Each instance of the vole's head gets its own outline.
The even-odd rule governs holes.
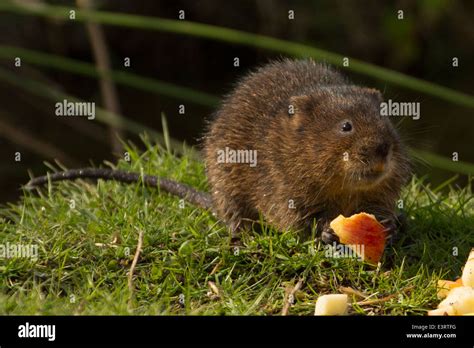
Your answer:
[[[380,115],[380,104],[383,100],[381,94],[377,90],[353,86],[332,86],[319,88],[316,92],[307,95],[295,96],[290,99],[290,108],[293,107],[294,114],[289,116],[295,137],[300,143],[300,153],[316,180],[323,180],[324,185],[333,186],[334,190],[346,191],[350,190],[367,191],[391,180],[393,185],[400,186],[408,177],[408,162],[402,148],[398,134],[388,118]]]

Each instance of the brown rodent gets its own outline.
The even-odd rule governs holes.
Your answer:
[[[372,213],[386,224],[388,230],[393,233],[395,226],[395,203],[403,183],[410,177],[409,162],[396,131],[387,118],[380,116],[379,109],[383,98],[377,90],[352,85],[337,72],[329,67],[310,60],[292,60],[286,59],[268,64],[243,78],[225,99],[209,125],[203,144],[206,169],[211,195],[204,193],[168,179],[116,170],[96,168],[75,169],[32,179],[28,186],[33,187],[52,181],[85,178],[112,180],[130,183],[142,180],[149,185],[186,199],[192,203],[213,211],[229,226],[233,237],[238,237],[238,232],[247,228],[262,215],[266,222],[281,230],[290,229],[310,232],[315,220],[325,242],[337,240],[329,227],[329,222],[339,214],[347,216],[362,211]],[[252,163],[234,163],[239,159]]]
[[[267,223],[279,229],[310,230],[315,218],[324,240],[328,242],[335,239],[327,223],[340,214],[347,216],[363,211],[372,213],[386,224],[389,230],[393,230],[395,221],[395,204],[402,186],[410,176],[409,162],[396,131],[388,119],[380,116],[381,93],[376,90],[352,85],[337,72],[329,67],[310,60],[292,60],[286,59],[268,64],[245,77],[238,83],[234,91],[224,99],[222,106],[211,121],[204,142],[205,163],[214,208],[218,216],[228,224],[236,237],[239,230],[249,228],[251,221],[258,220],[261,213]],[[245,163],[222,163],[222,156],[219,162],[217,157],[232,150],[255,151],[257,160],[255,167]]]

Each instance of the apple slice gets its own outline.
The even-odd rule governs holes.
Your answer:
[[[436,309],[428,311],[428,316],[444,316],[448,315],[451,316],[456,315],[453,306],[447,306],[445,307]]]
[[[340,215],[331,222],[330,226],[338,237],[341,243],[350,246],[363,246],[363,248],[358,247],[353,249],[362,259],[369,262],[369,263],[376,264],[380,261],[385,248],[387,234],[384,226],[377,221],[374,215],[368,214],[363,212],[347,218],[342,215]]]
[[[438,304],[438,309],[442,310],[446,309],[449,315],[462,315],[474,312],[474,288],[467,286],[461,286],[453,289],[449,292],[446,298]],[[452,310],[453,314],[449,314]]]
[[[438,290],[437,296],[439,299],[443,299],[447,297],[448,293],[454,288],[463,286],[462,282],[458,281],[440,280],[438,280],[437,288]]]
[[[474,249],[472,249],[463,270],[462,277],[453,282],[448,280],[438,280],[438,299],[445,299],[440,302],[437,309],[429,311],[427,315],[474,315]]]
[[[461,277],[463,285],[466,286],[474,287],[474,249],[472,249],[468,257],[468,259],[465,265],[462,273],[462,277]]]
[[[316,303],[315,310],[315,315],[342,315],[347,312],[348,304],[348,294],[329,294],[325,295],[319,297]]]

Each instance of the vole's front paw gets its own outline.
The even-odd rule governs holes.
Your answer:
[[[400,232],[402,232],[405,228],[405,215],[403,214],[399,214],[399,215],[391,217],[392,218],[387,218],[380,220],[380,222],[386,229],[387,237],[387,241],[390,246],[392,244],[399,240],[400,236]]]
[[[329,225],[330,224],[325,224],[321,232],[321,240],[326,244],[331,244],[336,243],[337,245],[340,241],[339,242],[339,237],[337,236]]]
[[[398,231],[397,224],[396,224],[394,219],[388,218],[380,221],[381,224],[385,227],[385,231],[387,235],[387,241],[389,245],[393,244],[397,239]]]

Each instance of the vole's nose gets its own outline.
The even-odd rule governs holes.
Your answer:
[[[381,158],[385,159],[388,155],[391,147],[389,143],[385,142],[378,144],[375,150],[375,154],[380,158]]]

